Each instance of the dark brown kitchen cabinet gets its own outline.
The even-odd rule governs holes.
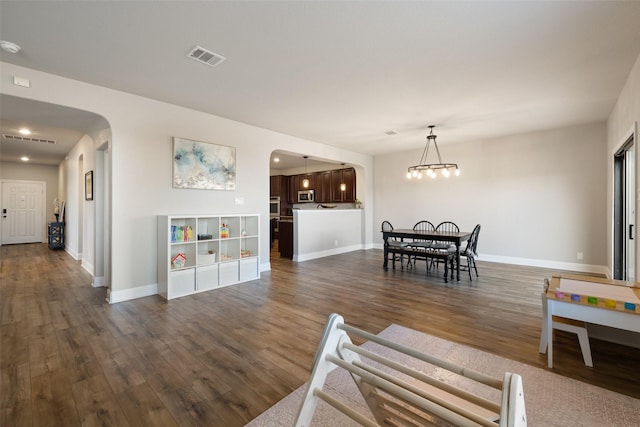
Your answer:
[[[288,199],[289,203],[297,203],[297,199],[299,187],[301,186],[301,180],[300,175],[294,175],[289,177],[289,195]]]
[[[346,190],[343,197],[345,202],[355,202],[356,198],[356,183],[355,168],[343,169],[343,180],[346,185]]]
[[[355,201],[356,197],[356,177],[354,168],[341,169],[288,176],[281,176],[281,189],[280,196],[282,200],[286,199],[288,203],[293,204],[297,203],[298,191],[308,189],[314,189],[315,202],[320,203],[326,203],[343,202],[350,203]],[[305,178],[309,179],[309,187],[305,188],[302,183]],[[344,190],[342,190],[342,184],[344,184]]]
[[[299,175],[299,188],[297,189],[301,190],[314,189],[315,187],[314,178],[314,174],[301,174],[303,175]],[[304,186],[303,182],[305,178],[309,180],[309,183],[307,187]]]
[[[270,176],[270,196],[273,197],[282,197],[287,195],[281,193],[282,189],[282,181],[283,181],[285,177],[281,175],[273,175],[275,176]]]
[[[348,169],[343,169],[331,171],[331,196],[333,202],[354,202],[356,197],[355,195],[356,191],[355,186],[355,171],[352,167]]]
[[[282,202],[287,203],[289,200],[289,177],[282,175],[277,175],[273,176],[270,176],[270,197],[280,197]]]
[[[293,259],[293,221],[278,221],[278,231],[279,235],[278,242],[278,247],[281,257],[286,258]]]
[[[313,174],[302,174],[300,175],[294,175],[290,176],[289,189],[290,203],[298,203],[298,191],[310,189],[314,189],[314,178]],[[309,179],[309,185],[305,188],[302,181],[306,178]]]
[[[321,172],[318,172],[314,178],[315,188],[315,195],[317,203],[325,203],[332,202],[331,179],[331,171],[325,171]]]

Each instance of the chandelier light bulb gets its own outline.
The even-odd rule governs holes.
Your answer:
[[[448,168],[447,170],[446,168],[442,170],[442,175],[446,177],[449,177],[450,174]]]
[[[432,173],[431,176],[432,180],[433,179],[437,178],[437,174],[436,173]]]
[[[457,167],[454,173],[456,175],[454,176],[458,176],[460,175],[460,171]]]
[[[408,178],[406,179],[411,179],[412,175],[411,172],[407,172],[406,177]]]

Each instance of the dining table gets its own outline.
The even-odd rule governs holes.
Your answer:
[[[472,232],[468,231],[449,232],[430,230],[431,231],[408,229],[395,229],[391,231],[383,231],[384,251],[384,263],[383,265],[385,272],[388,268],[388,249],[389,251],[388,241],[390,238],[395,239],[399,239],[408,243],[415,241],[425,241],[448,242],[455,246],[455,260],[456,280],[460,281],[460,250],[462,243],[470,239]]]

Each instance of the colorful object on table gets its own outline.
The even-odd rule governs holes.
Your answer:
[[[555,294],[556,298],[559,299],[563,299],[564,297],[564,293],[560,291],[556,291]]]
[[[626,302],[624,303],[624,307],[626,310],[630,310],[635,311],[636,309],[636,305],[632,303]]]
[[[608,308],[615,308],[616,306],[616,301],[614,300],[609,299],[605,299],[605,306]]]
[[[589,304],[596,304],[596,306],[598,302],[598,298],[596,297],[589,296],[588,299],[587,298]]]
[[[579,294],[572,294],[571,296],[571,300],[576,302],[580,302],[581,298]]]

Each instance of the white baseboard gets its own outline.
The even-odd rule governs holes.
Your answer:
[[[64,249],[74,260],[80,260],[81,258],[81,254],[79,255],[76,251],[72,249],[67,246],[65,246]]]
[[[149,285],[118,291],[109,290],[108,292],[107,301],[111,304],[154,295],[158,294],[158,289],[157,284],[151,284]]]
[[[266,262],[268,263],[261,263],[259,269],[260,267],[260,272],[269,271],[271,270],[270,263],[271,262]]]
[[[328,256],[335,255],[363,249],[361,244],[355,244],[357,245],[346,246],[333,249],[315,252],[303,254],[304,255],[294,255],[293,260],[294,262],[298,262],[305,261]]]
[[[81,263],[81,267],[84,269],[93,276],[94,272],[94,266],[90,263],[85,260],[86,259],[82,259]]]
[[[609,269],[605,266],[575,263],[561,262],[549,260],[534,259],[515,257],[502,256],[483,254],[479,254],[477,259],[482,261],[518,265],[529,266],[561,270],[565,270],[579,272],[604,274],[607,278],[611,278]],[[378,243],[373,245],[376,249],[384,249],[383,244]]]
[[[489,255],[479,254],[477,259],[482,261],[528,266],[571,271],[590,273],[595,273],[608,275],[608,270],[607,266],[574,263],[535,259]]]
[[[96,276],[98,277],[94,277],[93,280],[92,286],[95,287],[104,287],[106,283],[105,284],[106,279],[105,276]]]

